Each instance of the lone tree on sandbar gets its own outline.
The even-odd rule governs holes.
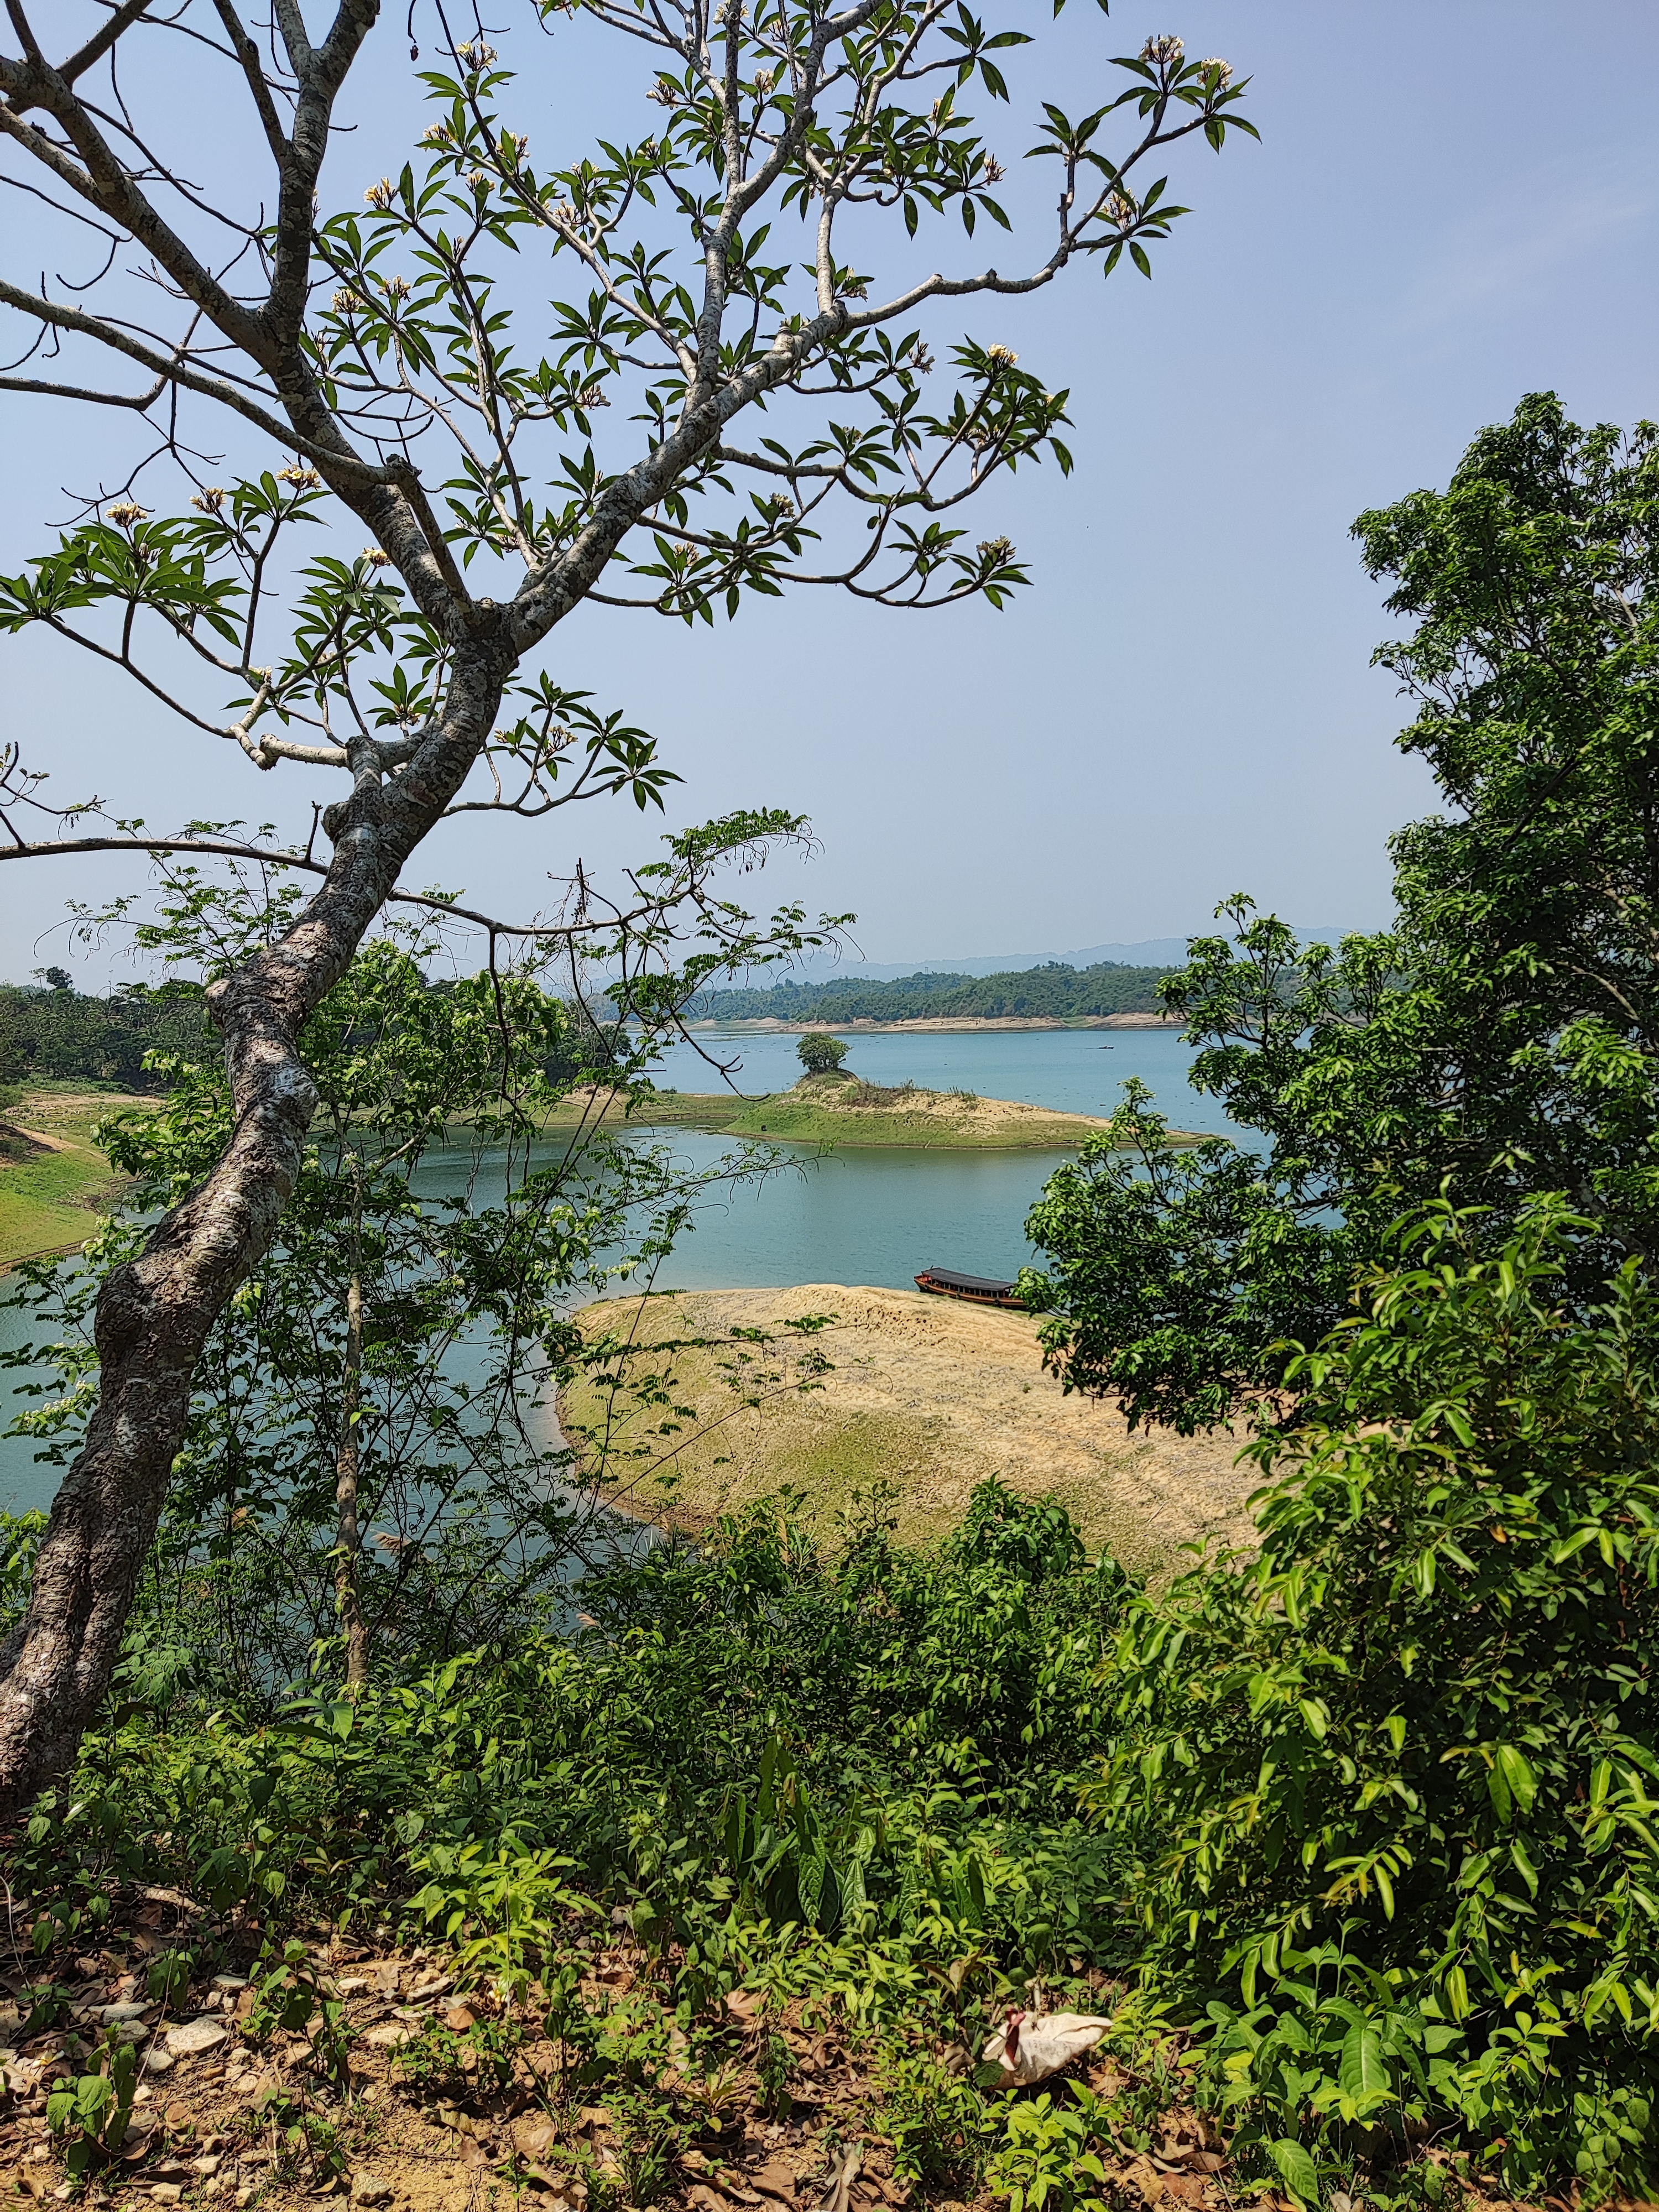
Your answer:
[[[808,1074],[824,1074],[836,1072],[847,1057],[850,1048],[847,1043],[836,1037],[823,1033],[812,1033],[801,1036],[798,1044],[799,1057]]]

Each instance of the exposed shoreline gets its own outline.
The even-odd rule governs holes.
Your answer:
[[[686,1024],[691,1030],[761,1034],[855,1033],[957,1033],[1120,1030],[1182,1030],[1185,1025],[1183,1018],[1148,1012],[1132,1012],[1097,1016],[1058,1017],[917,1017],[886,1022],[864,1017],[838,1022],[830,1020],[789,1021],[773,1017],[732,1019],[701,1018]]]
[[[1250,1549],[1255,1538],[1246,1502],[1261,1480],[1259,1469],[1234,1463],[1243,1439],[1225,1432],[1190,1439],[1157,1428],[1132,1432],[1114,1407],[1067,1394],[1042,1367],[1034,1316],[879,1286],[813,1284],[787,1288],[670,1292],[599,1302],[576,1317],[586,1330],[613,1330],[641,1348],[674,1340],[672,1398],[696,1413],[665,1430],[659,1404],[611,1409],[610,1475],[597,1492],[622,1514],[696,1535],[787,1486],[802,1494],[801,1510],[827,1544],[881,1486],[899,1542],[934,1543],[959,1524],[975,1486],[994,1477],[1023,1497],[1057,1498],[1090,1544],[1158,1581],[1189,1563],[1182,1547],[1212,1538]],[[606,1420],[596,1393],[580,1384],[560,1395],[560,1425],[576,1448]],[[834,1317],[806,1334],[787,1326],[806,1316]]]

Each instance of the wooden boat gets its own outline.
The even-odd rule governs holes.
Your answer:
[[[945,1268],[929,1267],[913,1279],[921,1291],[1020,1310],[1024,1310],[1014,1282],[979,1277]]]

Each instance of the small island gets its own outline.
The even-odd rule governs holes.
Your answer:
[[[890,1087],[870,1084],[847,1069],[809,1070],[791,1090],[759,1097],[648,1091],[633,1097],[588,1088],[564,1102],[550,1127],[573,1126],[580,1119],[628,1120],[641,1127],[680,1127],[737,1136],[817,1146],[1004,1150],[1076,1148],[1109,1127],[1109,1117],[1071,1114],[1012,1101],[987,1098],[966,1091],[931,1091],[908,1083]],[[1170,1144],[1184,1148],[1206,1141],[1198,1133],[1170,1131]],[[808,1037],[803,1045],[835,1041]]]

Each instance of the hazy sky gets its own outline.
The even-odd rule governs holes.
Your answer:
[[[990,144],[1008,161],[1032,143],[1035,101],[1046,93],[1078,112],[1108,82],[1104,58],[1166,28],[1254,76],[1249,110],[1265,139],[1172,163],[1172,191],[1193,207],[1146,283],[1126,265],[1104,286],[1092,264],[1036,301],[951,307],[929,325],[937,350],[968,328],[1071,390],[1076,473],[1024,472],[978,503],[973,534],[1012,536],[1036,581],[1012,608],[907,617],[815,593],[753,605],[718,631],[589,609],[554,633],[547,664],[657,732],[685,782],[670,802],[675,821],[766,802],[809,812],[823,848],[806,871],[775,867],[761,891],[858,911],[864,952],[883,961],[1146,939],[1203,927],[1218,897],[1244,887],[1295,921],[1370,927],[1387,919],[1387,832],[1429,803],[1427,779],[1391,746],[1403,709],[1369,655],[1389,626],[1346,534],[1358,511],[1444,478],[1473,434],[1530,390],[1555,387],[1581,421],[1655,414],[1658,11],[1650,0],[1173,0],[1153,18],[1137,0],[1117,0],[1109,22],[1077,0],[1053,33],[1046,8],[1007,11],[1038,34],[1017,61],[1013,111],[979,105]],[[6,729],[65,798],[94,790],[156,826],[207,812],[302,825],[314,787],[286,770],[262,778],[225,748],[181,732],[59,646],[3,640]],[[527,915],[579,852],[602,872],[647,856],[658,827],[614,803],[532,826],[473,818],[443,830],[410,872]],[[131,418],[82,422],[64,403],[6,397],[5,565],[48,544],[66,500],[113,465]],[[41,862],[0,869],[0,972],[17,979],[65,951],[47,929],[65,900],[143,880],[143,870]],[[331,204],[354,203],[408,113],[403,49],[388,19],[386,52],[399,73],[365,94],[363,136],[337,161]],[[557,44],[568,73],[537,145],[575,155],[590,88],[636,100],[650,72]]]

